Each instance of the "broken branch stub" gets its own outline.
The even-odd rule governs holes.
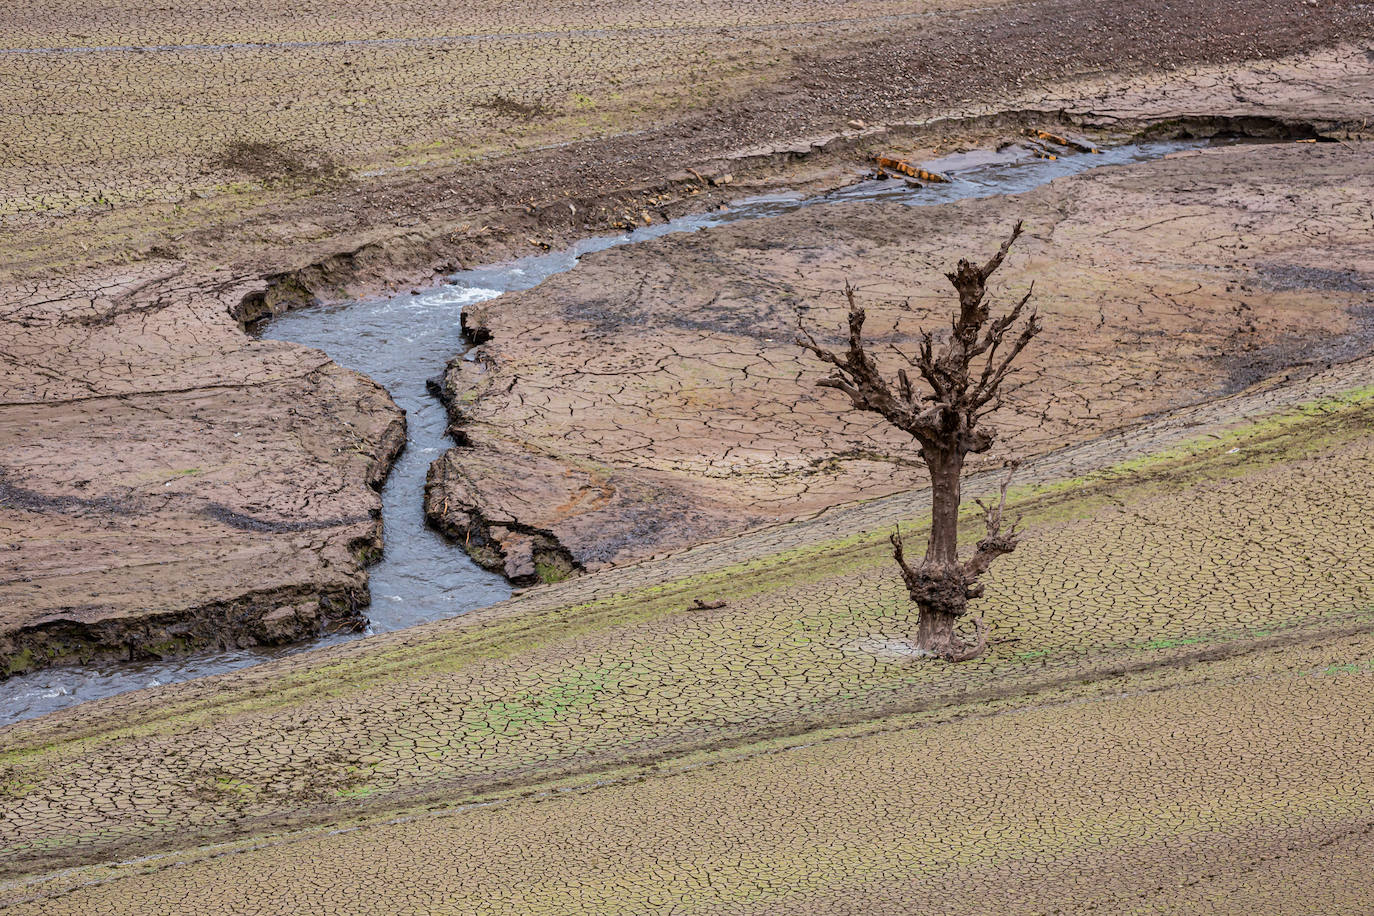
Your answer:
[[[873,161],[879,166],[899,173],[911,178],[932,183],[946,183],[950,180],[944,176],[913,165],[906,160],[883,156],[874,156]]]

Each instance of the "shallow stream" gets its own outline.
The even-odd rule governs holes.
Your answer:
[[[1140,162],[1208,144],[1204,141],[1157,141],[1108,148],[1099,154],[1065,154],[1056,159],[1036,158],[1028,146],[958,154],[922,163],[923,168],[949,176],[950,182],[916,188],[903,179],[867,180],[821,196],[780,195],[740,200],[728,208],[642,228],[623,235],[587,238],[564,250],[456,273],[443,286],[422,292],[296,310],[271,321],[261,336],[319,348],[340,364],[366,374],[385,387],[408,415],[408,442],[382,490],[385,555],[371,570],[370,627],[363,633],[336,633],[293,648],[224,650],[152,662],[106,664],[93,668],[56,667],[0,682],[0,725],[118,693],[221,673],[301,651],[460,614],[504,600],[511,592],[505,580],[476,566],[459,547],[452,545],[426,526],[422,506],[427,466],[452,444],[445,436],[445,409],[425,389],[426,380],[441,373],[448,359],[465,349],[458,320],[463,306],[535,286],[551,275],[571,270],[584,254],[682,232],[691,232],[740,220],[766,218],[825,203],[882,200],[921,205],[1025,192],[1055,179],[1100,166]]]

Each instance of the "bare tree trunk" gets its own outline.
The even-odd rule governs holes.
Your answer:
[[[961,478],[965,457],[956,451],[945,452],[922,448],[922,454],[926,462],[932,485],[932,511],[931,530],[925,557],[926,565],[953,565],[957,563],[958,531],[958,519],[961,502]]]
[[[955,623],[966,607],[958,558],[958,519],[961,501],[961,480],[964,456],[955,451],[946,452],[933,449],[922,449],[932,484],[931,498],[932,512],[930,533],[924,559],[919,569],[928,586],[917,603],[919,612],[917,647],[940,656],[961,652],[963,647],[954,634]]]
[[[962,654],[964,647],[961,641],[956,645],[957,638],[954,634],[954,628],[957,618],[933,606],[927,602],[918,602],[919,618],[916,641],[917,647],[935,656],[944,657]]]

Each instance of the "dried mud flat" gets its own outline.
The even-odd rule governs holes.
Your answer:
[[[1368,720],[1363,706],[1374,648],[1374,596],[1363,515],[1373,477],[1368,361],[1235,401],[1231,414],[1197,414],[1176,445],[1081,478],[1019,491],[1013,498],[1032,535],[989,584],[989,607],[1000,641],[991,656],[960,666],[923,663],[893,651],[914,623],[883,541],[890,522],[846,536],[817,519],[801,542],[719,565],[680,557],[561,583],[483,612],[194,683],[104,701],[7,728],[0,766],[0,858],[10,879],[0,893],[13,912],[263,912],[339,908],[354,912],[905,912],[915,905],[957,912],[1195,911],[1213,902],[1280,913],[1297,892],[1264,884],[1285,876],[1303,888],[1309,865],[1327,856],[1330,880],[1310,889],[1339,913],[1371,889],[1358,863],[1369,847]],[[895,497],[870,503],[904,514],[910,507]],[[725,601],[719,610],[692,609],[693,598]],[[964,776],[927,782],[930,771]]]
[[[377,488],[404,440],[403,418],[384,390],[314,350],[253,338],[244,329],[286,307],[440,279],[452,270],[789,186],[820,189],[851,180],[875,151],[931,155],[1043,125],[1113,136],[1226,132],[1339,142],[1223,149],[1072,179],[1023,197],[925,210],[851,204],[595,256],[568,277],[470,316],[482,359],[445,382],[468,446],[446,458],[430,492],[435,516],[455,534],[495,535],[499,566],[517,578],[620,563],[474,614],[201,680],[112,698],[0,729],[0,906],[13,913],[580,912],[730,913],[1356,911],[1370,895],[1369,694],[1374,628],[1367,513],[1374,478],[1367,326],[1370,280],[1370,11],[1364,4],[1311,2],[942,4],[685,4],[457,7],[414,0],[313,18],[250,5],[216,12],[54,4],[4,31],[0,77],[20,101],[0,114],[7,136],[0,258],[0,666],[6,673],[65,659],[176,653],[209,644],[283,642],[361,620],[367,565],[381,547]],[[1007,273],[1013,291],[1039,277],[1043,311],[1075,332],[1049,353],[1062,409],[1007,429],[1032,459],[1013,498],[1033,535],[988,585],[996,651],[968,666],[921,665],[908,651],[913,622],[883,540],[894,522],[919,528],[926,505],[896,444],[874,429],[840,426],[786,341],[798,303],[817,330],[839,323],[829,291],[851,275],[890,325],[893,299],[930,282],[952,253],[980,250],[1021,215],[1033,230]],[[628,561],[810,511],[819,514],[636,563]],[[913,299],[918,321],[942,300]]]
[[[575,272],[468,310],[463,323],[479,346],[450,365],[443,390],[463,442],[432,469],[427,501],[432,519],[481,558],[512,576],[532,577],[564,558],[580,570],[637,559],[757,525],[808,515],[828,506],[925,486],[924,472],[907,437],[870,416],[850,413],[842,397],[813,388],[825,370],[796,347],[799,310],[807,329],[830,341],[844,328],[842,284],[858,286],[879,348],[914,349],[920,328],[937,327],[953,296],[942,276],[956,252],[986,257],[1014,221],[1024,218],[1028,231],[999,277],[1001,298],[1018,300],[1029,288],[1048,330],[1030,357],[1027,385],[994,420],[1005,436],[985,463],[1056,449],[1182,406],[1242,388],[1275,372],[1351,358],[1374,347],[1374,234],[1374,148],[1365,142],[1220,147],[1140,164],[1097,169],[1021,195],[922,207],[867,202],[812,206],[774,219],[749,221],[587,256]]]
[[[16,914],[282,913],[303,910],[365,914],[444,912],[471,914],[728,914],[1089,913],[1359,913],[1372,885],[1367,866],[1374,844],[1367,818],[1370,795],[1350,787],[1374,778],[1362,749],[1373,736],[1359,708],[1374,683],[1370,670],[1326,676],[1328,654],[1318,651],[1277,653],[1246,672],[1211,672],[1216,681],[1051,708],[855,737],[697,771],[658,776],[552,800],[519,799],[483,810],[435,815],[191,857],[177,868],[136,867],[59,898],[13,907]],[[1220,709],[1231,719],[1222,742],[1196,724]],[[978,774],[948,787],[929,788],[932,768]],[[1337,736],[1326,746],[1311,746],[1313,718]],[[1306,787],[1296,796],[1280,786],[1300,780]],[[1374,649],[1368,636],[1349,648]]]
[[[5,393],[0,409],[0,542],[4,551],[4,575],[0,579],[0,673],[7,674],[57,661],[154,657],[204,646],[279,644],[315,635],[328,625],[358,626],[368,599],[363,565],[381,550],[380,501],[375,491],[404,440],[404,418],[384,390],[315,351],[247,338],[229,315],[229,306],[253,288],[228,284],[217,292],[179,287],[176,272],[149,266],[129,283],[87,293],[78,282],[36,284],[0,308],[9,338],[0,348],[0,373]]]
[[[735,149],[842,129],[851,117],[882,123],[1001,100],[1078,77],[1269,59],[1371,35],[1374,16],[1361,4],[1271,0],[1229,2],[1056,0],[992,5],[961,0],[809,1],[764,9],[753,3],[647,0],[611,5],[545,1],[515,4],[389,0],[284,11],[276,1],[163,10],[121,0],[100,7],[55,1],[0,11],[0,82],[14,103],[0,111],[0,131],[9,138],[0,168],[6,193],[0,225],[22,231],[0,250],[0,272],[122,264],[157,247],[200,265],[232,262],[262,273],[292,268],[381,239],[446,236],[489,208],[545,204],[570,191],[598,198]],[[336,165],[350,176],[333,188],[317,185]],[[267,156],[234,155],[239,143],[262,145]],[[571,224],[599,223],[597,209]]]

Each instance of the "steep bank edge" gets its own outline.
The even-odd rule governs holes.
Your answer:
[[[368,533],[346,544],[354,566],[328,584],[305,582],[292,586],[263,589],[249,588],[217,600],[134,619],[119,619],[90,623],[65,619],[49,620],[0,635],[0,680],[61,664],[88,664],[99,661],[146,661],[188,654],[209,647],[281,646],[319,636],[337,629],[359,629],[367,624],[362,611],[371,603],[365,569],[381,558],[384,541],[380,511],[373,515]],[[380,436],[370,444],[369,461],[361,482],[379,492],[406,442],[406,416],[392,403],[395,414]]]

